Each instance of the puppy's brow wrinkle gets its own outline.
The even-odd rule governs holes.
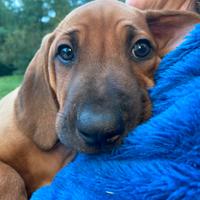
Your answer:
[[[127,30],[126,31],[127,37],[130,39],[134,37],[137,33],[137,30],[134,26],[127,24],[123,27]]]
[[[128,24],[125,24],[124,27],[128,30],[126,31],[130,31],[134,33],[137,31],[137,28],[132,25]]]
[[[134,29],[137,29],[132,25],[132,21],[131,20],[127,20],[127,19],[122,18],[118,20],[117,20],[115,24],[116,27],[119,27],[117,26],[122,27],[126,27],[127,26],[128,27],[129,26]]]
[[[61,32],[59,33],[70,34],[75,32],[76,33],[80,33],[82,29],[86,29],[87,31],[88,27],[88,24],[85,24],[81,23],[83,24],[72,25],[72,26],[67,28],[67,30],[63,28],[63,25],[60,26],[56,28],[56,31]]]
[[[66,31],[64,31],[61,29],[56,29],[57,32],[67,35],[72,35],[80,32],[80,30],[78,29],[70,29]]]
[[[132,35],[131,36],[137,35],[136,34],[137,32],[137,28],[133,25],[132,26],[131,22],[123,19],[120,19],[116,24],[116,29],[124,29],[127,33],[128,36]]]

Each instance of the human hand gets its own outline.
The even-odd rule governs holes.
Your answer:
[[[174,10],[195,10],[195,0],[161,0],[126,0],[126,3],[130,5],[138,8],[141,9],[145,10],[146,9],[155,9]]]

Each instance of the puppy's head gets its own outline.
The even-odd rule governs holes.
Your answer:
[[[39,82],[38,77],[41,79],[41,73],[45,74],[44,82],[49,92],[37,93],[41,96],[40,101],[44,101],[44,106],[41,108],[44,119],[51,114],[51,124],[44,129],[44,124],[39,123],[45,132],[39,132],[33,137],[36,143],[46,148],[51,147],[58,137],[63,144],[77,150],[87,152],[96,152],[110,149],[119,144],[124,136],[133,128],[148,118],[151,113],[150,104],[147,89],[153,85],[153,74],[162,56],[177,45],[187,32],[194,24],[199,22],[199,18],[194,14],[188,12],[166,11],[142,11],[135,9],[117,1],[106,1],[99,0],[88,4],[77,9],[70,13],[49,36],[45,39],[39,52],[32,62],[27,73],[25,81],[22,87],[22,96],[25,97],[28,89],[23,89],[32,76],[35,67],[34,62],[41,63],[37,77],[32,78],[35,83],[34,89]],[[29,103],[21,98],[21,109],[24,102]],[[54,127],[56,123],[56,134],[53,133]],[[52,130],[48,132],[46,128],[51,128]],[[48,106],[52,113],[50,114],[48,110]],[[52,107],[52,104],[57,105]]]

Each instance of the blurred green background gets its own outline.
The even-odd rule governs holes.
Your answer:
[[[90,0],[0,0],[0,99],[9,92],[18,86],[21,82],[25,71],[29,63],[40,44],[43,37],[46,33],[51,32],[64,17],[69,12],[76,7],[89,1]]]

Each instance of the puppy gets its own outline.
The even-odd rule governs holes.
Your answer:
[[[114,0],[96,0],[71,12],[58,26],[55,30],[44,38],[41,46],[28,67],[22,85],[3,99],[0,103],[0,173],[5,175],[1,176],[0,189],[0,196],[4,195],[2,199],[27,199],[35,189],[50,182],[52,178],[61,167],[71,161],[77,151],[93,153],[111,150],[121,143],[125,135],[132,129],[150,117],[151,113],[151,105],[147,90],[154,85],[153,75],[162,57],[177,45],[194,25],[200,22],[200,18],[195,13],[180,11],[141,11]],[[13,191],[7,194],[3,191]]]

